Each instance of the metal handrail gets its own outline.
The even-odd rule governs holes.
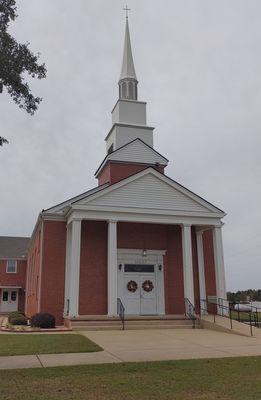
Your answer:
[[[233,327],[233,322],[234,318],[232,316],[232,311],[234,311],[229,303],[226,299],[217,298],[216,302],[205,300],[205,299],[200,301],[200,314],[202,310],[203,311],[209,314],[211,313],[211,307],[209,306],[212,306],[212,311],[214,322],[215,324],[216,316],[218,315],[224,317],[226,317],[230,319],[230,324],[231,330]],[[243,323],[244,323],[250,326],[250,332],[252,337],[253,335],[253,331],[252,327],[254,326],[259,327],[258,320],[258,316],[253,317],[253,313],[245,311],[238,311],[240,312],[238,313],[243,312],[248,315],[248,317],[249,321],[244,320],[240,319],[240,315],[238,315],[238,317],[237,321]],[[223,304],[223,301],[227,302],[228,306]],[[202,303],[206,305],[202,308]]]
[[[196,324],[196,311],[194,306],[190,301],[188,298],[184,298],[185,306],[185,316],[192,320],[193,325],[193,329],[195,329]]]
[[[120,298],[117,298],[117,313],[119,316],[122,322],[122,330],[126,329],[125,328],[125,308]]]

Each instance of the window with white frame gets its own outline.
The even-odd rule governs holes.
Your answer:
[[[15,260],[7,260],[6,273],[16,273],[17,271],[17,261]]]

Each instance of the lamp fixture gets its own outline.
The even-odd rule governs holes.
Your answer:
[[[145,249],[143,249],[142,254],[143,257],[146,257],[147,255],[147,250]]]
[[[122,264],[119,264],[118,269],[119,267],[119,271],[121,271],[122,267]]]

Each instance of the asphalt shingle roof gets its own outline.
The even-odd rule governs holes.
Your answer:
[[[22,258],[26,256],[26,254],[30,239],[29,237],[18,237],[0,236],[0,259],[15,258]]]

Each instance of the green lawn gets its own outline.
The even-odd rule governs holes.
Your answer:
[[[0,356],[17,355],[41,354],[62,353],[91,352],[103,350],[100,347],[82,335],[72,334],[36,334],[21,333],[17,334],[0,334]]]
[[[251,313],[246,312],[240,312],[239,315],[241,321],[249,321],[249,314]],[[232,318],[236,320],[238,320],[238,312],[233,310],[231,313]],[[252,313],[251,314],[252,321],[254,321],[255,316],[256,318],[256,313]],[[258,321],[260,321],[261,323],[261,313],[258,312]]]
[[[212,359],[208,360],[193,360],[141,363],[110,364],[69,367],[61,367],[41,369],[9,370],[1,370],[0,375],[1,400],[80,400],[156,400],[261,400],[261,357],[246,357],[242,358]]]

